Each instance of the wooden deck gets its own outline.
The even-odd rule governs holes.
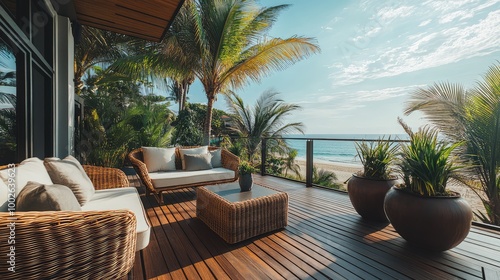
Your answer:
[[[165,205],[159,206],[153,196],[142,198],[152,226],[150,245],[137,255],[132,274],[134,279],[357,279],[483,279],[482,268],[486,269],[488,275],[500,275],[500,236],[500,232],[473,226],[466,240],[454,249],[441,253],[426,253],[410,246],[388,224],[376,224],[365,222],[354,211],[346,194],[318,188],[307,188],[302,184],[268,176],[254,176],[256,183],[289,193],[289,223],[285,229],[260,236],[232,245],[227,244],[196,217],[195,202],[195,190],[191,188],[165,193]],[[138,182],[133,175],[130,181],[137,186]]]

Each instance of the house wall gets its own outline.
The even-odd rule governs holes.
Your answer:
[[[54,136],[54,156],[60,157],[64,157],[73,152],[74,118],[74,69],[73,65],[74,59],[74,42],[72,32],[71,22],[68,18],[61,16],[56,16],[55,23],[55,73],[55,89]]]

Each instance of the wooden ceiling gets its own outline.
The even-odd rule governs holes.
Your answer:
[[[77,19],[80,24],[95,27],[101,29],[157,42],[161,40],[184,1],[185,0],[138,0],[132,1],[128,0],[74,0],[74,5]]]

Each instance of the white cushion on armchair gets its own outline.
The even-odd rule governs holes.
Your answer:
[[[150,227],[146,213],[143,206],[136,188],[134,187],[127,187],[123,188],[116,188],[112,189],[96,190],[94,195],[92,197],[82,208],[83,211],[98,210],[98,211],[109,210],[119,210],[123,209],[130,210],[135,214],[137,222],[137,238],[136,251],[142,250],[149,244],[150,236]]]

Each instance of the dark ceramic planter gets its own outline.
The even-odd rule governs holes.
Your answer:
[[[253,184],[252,174],[240,174],[239,179],[239,183],[241,192],[250,191]]]
[[[397,179],[387,180],[373,180],[358,176],[354,174],[349,180],[347,186],[348,194],[351,202],[357,213],[365,219],[370,221],[387,222],[386,215],[384,211],[384,199],[386,194],[390,189],[390,188],[396,184]]]
[[[469,205],[460,195],[444,197],[425,197],[407,192],[398,188],[394,187],[387,193],[384,204],[384,208],[387,216],[396,231],[407,241],[411,244],[423,249],[431,251],[444,251],[453,248],[462,242],[466,237],[470,230],[472,218],[472,211]]]

